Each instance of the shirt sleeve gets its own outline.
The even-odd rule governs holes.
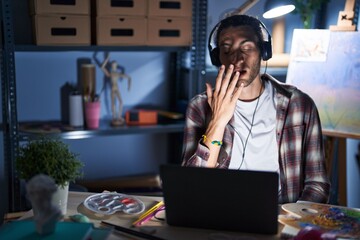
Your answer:
[[[308,121],[306,125],[305,134],[305,148],[304,155],[305,153],[304,172],[304,186],[303,191],[300,197],[300,200],[310,201],[323,203],[327,203],[329,199],[330,184],[326,168],[324,151],[323,140],[321,125],[319,115],[315,103],[311,100],[311,105],[308,117]]]
[[[183,153],[182,166],[195,166],[199,167],[206,166],[207,161],[209,157],[209,150],[206,146],[202,144],[202,135],[205,132],[207,123],[206,122],[206,117],[208,113],[209,109],[206,99],[206,95],[202,94],[195,97],[190,101],[187,108],[185,124],[184,132],[183,147]]]

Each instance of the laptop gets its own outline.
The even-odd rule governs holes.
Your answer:
[[[162,183],[163,195],[166,209],[165,214],[167,223],[172,226],[200,228],[264,234],[276,234],[278,230],[278,173],[274,172],[251,171],[196,167],[183,167],[179,165],[164,164],[160,166],[160,175]]]

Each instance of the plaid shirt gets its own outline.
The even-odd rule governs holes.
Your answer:
[[[279,156],[281,191],[279,194],[279,203],[294,202],[300,200],[327,203],[328,199],[330,186],[326,171],[323,144],[322,131],[318,112],[315,104],[310,97],[293,86],[282,84],[269,75],[262,75],[263,81],[270,81],[276,92],[276,118],[277,122],[276,127],[277,141],[279,152]],[[183,154],[182,166],[190,166],[205,167],[209,154],[209,149],[201,143],[201,137],[205,132],[212,113],[207,101],[206,93],[205,92],[194,97],[188,105],[186,119],[184,135]],[[233,117],[225,129],[222,145],[217,162],[217,168],[228,168],[230,161],[233,144],[234,130],[229,126],[234,119]]]

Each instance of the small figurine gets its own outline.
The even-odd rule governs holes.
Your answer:
[[[124,118],[122,116],[123,107],[123,103],[121,95],[118,84],[118,80],[124,78],[128,79],[128,91],[130,90],[131,84],[131,77],[125,74],[124,72],[124,68],[118,65],[117,61],[112,61],[110,70],[106,68],[107,65],[109,61],[109,55],[107,55],[104,61],[101,65],[101,68],[105,75],[105,76],[109,78],[111,82],[111,99],[112,121],[112,125],[115,126],[119,126],[124,124],[125,122]],[[118,111],[116,111],[116,104],[115,100],[117,99],[118,101]]]
[[[51,202],[53,194],[56,192],[57,188],[55,182],[52,178],[48,176],[43,174],[39,174],[30,179],[26,186],[27,193],[28,197],[31,202],[33,210],[34,216],[34,220],[36,224],[36,231],[41,235],[46,235],[50,234],[54,232],[56,227],[56,223],[63,217],[60,209],[55,205]]]

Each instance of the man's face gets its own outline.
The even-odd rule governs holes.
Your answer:
[[[240,26],[236,27],[230,27],[226,29],[222,30],[219,36],[220,61],[227,69],[231,63],[234,65],[234,72],[240,72],[239,80],[237,85],[240,86],[241,81],[245,83],[245,87],[251,84],[255,78],[259,75],[261,59],[260,58],[260,51],[257,45],[258,40],[256,36],[254,31],[250,27],[246,26]]]

